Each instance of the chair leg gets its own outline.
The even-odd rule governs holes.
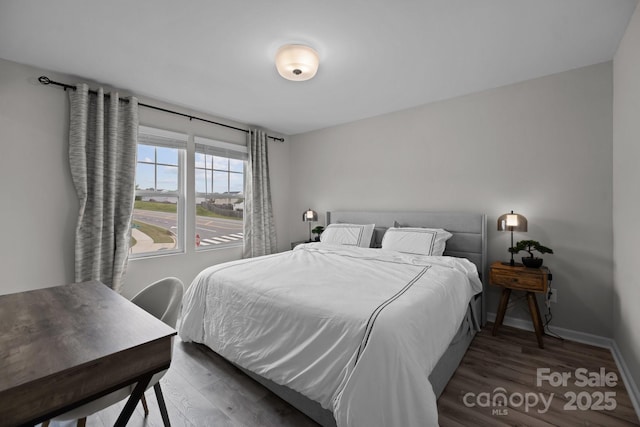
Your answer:
[[[146,418],[149,414],[149,411],[145,396],[144,393],[141,397],[141,401],[144,411],[145,416]]]
[[[165,427],[170,427],[170,423],[165,403],[161,389],[160,383],[159,382],[154,385],[154,389],[157,399],[162,418]]]
[[[86,427],[86,417],[84,417],[77,420],[77,427]]]

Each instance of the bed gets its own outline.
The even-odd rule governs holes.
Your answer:
[[[292,251],[212,266],[198,275],[185,295],[182,320],[179,331],[182,340],[205,344],[323,426],[394,425],[412,426],[437,425],[436,400],[453,374],[480,325],[484,322],[483,279],[486,268],[486,217],[480,214],[454,213],[340,211],[327,213],[327,225],[334,229],[343,224],[375,224],[369,248],[335,244],[332,240],[298,246]],[[443,256],[426,256],[389,250],[392,232],[402,232],[408,227],[445,229],[450,234]]]

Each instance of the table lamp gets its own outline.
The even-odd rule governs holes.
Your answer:
[[[303,222],[308,222],[309,230],[309,240],[307,241],[311,242],[312,241],[311,236],[311,222],[315,222],[318,221],[318,216],[317,212],[314,211],[309,208],[309,209],[304,212],[302,218]]]
[[[499,217],[497,221],[497,231],[511,231],[511,244],[510,248],[514,246],[513,237],[513,232],[516,231],[522,232],[526,232],[528,223],[526,217],[520,214],[514,213],[512,210],[510,213],[504,214]],[[513,256],[513,252],[511,252],[511,258],[509,263],[502,263],[506,265],[514,266],[515,264]]]

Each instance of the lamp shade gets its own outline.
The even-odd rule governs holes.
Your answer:
[[[319,64],[319,57],[317,52],[310,47],[303,45],[285,45],[280,47],[276,54],[275,61],[276,67],[279,73],[283,78],[294,81],[303,81],[308,80],[314,77],[317,71]]]
[[[310,209],[308,209],[303,213],[303,217],[302,218],[303,222],[314,221],[318,221],[318,216],[317,212]]]
[[[497,221],[497,231],[511,231],[526,232],[528,227],[528,223],[526,217],[520,214],[515,213],[512,211],[509,213],[507,213],[500,216]]]

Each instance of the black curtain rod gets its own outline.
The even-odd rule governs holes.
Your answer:
[[[196,120],[220,126],[247,133],[249,133],[249,130],[244,129],[225,124],[194,116],[163,108],[139,102],[138,105],[144,107],[188,118],[190,120]],[[76,86],[66,84],[54,81],[45,76],[42,76],[37,79],[42,85],[53,85],[63,87],[65,91],[68,89],[76,91]],[[284,138],[281,138],[267,135],[267,137],[275,141],[284,142]],[[89,90],[90,93],[97,94],[97,92],[93,90]]]

